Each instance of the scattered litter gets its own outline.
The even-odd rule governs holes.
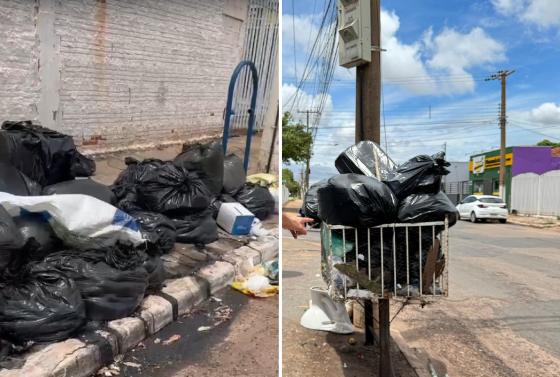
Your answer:
[[[353,345],[355,345],[357,342],[355,338],[351,337],[349,338],[348,339],[348,344]]]
[[[268,297],[276,295],[278,292],[278,286],[274,286],[270,285],[269,279],[264,275],[264,270],[262,267],[256,271],[252,272],[247,279],[243,280],[236,280],[230,285],[235,289],[247,295],[258,297]]]
[[[133,362],[123,362],[123,365],[139,369],[142,367],[141,364]]]
[[[215,310],[213,314],[213,318],[216,322],[215,321],[214,326],[216,326],[231,319],[233,311],[230,307],[226,305],[222,305]]]
[[[222,299],[215,296],[211,296],[210,299],[212,301],[220,303],[223,301]]]
[[[176,342],[180,340],[181,339],[181,335],[175,334],[173,335],[164,341],[163,340],[162,345],[168,345]]]
[[[348,367],[346,363],[344,363],[343,366],[345,368],[347,368]]]
[[[200,332],[211,330],[213,328],[210,326],[201,326],[196,330]]]
[[[160,338],[157,338],[154,340],[154,344],[158,344],[161,343],[161,339]]]

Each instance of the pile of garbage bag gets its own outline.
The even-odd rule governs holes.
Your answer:
[[[344,297],[344,289],[356,283],[353,278],[367,276],[370,270],[372,274],[368,286],[381,295],[381,268],[384,273],[384,289],[394,290],[395,280],[399,289],[413,287],[417,290],[421,280],[420,267],[424,268],[427,256],[431,249],[439,247],[439,238],[444,226],[436,226],[432,235],[431,227],[420,234],[417,227],[408,228],[408,242],[405,228],[383,228],[371,230],[376,225],[398,223],[441,222],[447,220],[449,228],[459,220],[457,210],[445,193],[440,191],[443,176],[450,172],[445,168],[450,165],[446,160],[443,151],[433,155],[418,155],[400,165],[396,165],[380,146],[370,141],[363,141],[348,148],[337,157],[335,165],[340,174],[314,184],[306,193],[300,213],[322,223],[322,274],[329,287],[332,297],[338,299]],[[356,228],[356,231],[339,229],[329,230],[328,225],[340,225]],[[436,260],[441,265],[443,256],[440,250]],[[396,267],[396,276],[392,276]]]
[[[18,345],[63,340],[80,332],[88,321],[108,321],[132,315],[147,293],[158,291],[164,283],[166,274],[161,256],[171,251],[176,243],[208,244],[219,238],[215,217],[222,201],[241,201],[261,219],[274,212],[274,199],[265,186],[271,177],[253,177],[257,184],[245,183],[246,175],[241,161],[235,154],[225,157],[220,143],[189,145],[172,161],[148,159],[142,161],[129,157],[125,159],[126,167],[110,187],[88,178],[95,173],[95,162],[77,151],[72,137],[26,122],[4,122],[0,131],[0,342]]]

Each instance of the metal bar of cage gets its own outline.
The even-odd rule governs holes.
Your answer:
[[[359,237],[364,241],[365,233],[360,233],[358,228],[348,226],[324,224],[328,227],[329,255],[331,259],[330,267],[335,268],[336,263],[332,263],[333,251],[333,231],[339,231],[342,235],[342,260],[344,264],[355,265],[357,274],[375,282],[379,277],[380,288],[379,292],[365,292],[363,287],[358,282],[344,274],[342,281],[343,296],[345,300],[349,298],[380,297],[390,298],[435,298],[448,296],[449,241],[448,232],[448,221],[446,217],[445,221],[414,223],[401,223],[385,224],[373,227],[367,229],[367,243],[362,242],[361,246]],[[348,238],[347,230],[351,230],[350,237],[354,234],[354,253],[347,252],[347,244],[350,248],[352,240]],[[413,244],[411,237],[415,236],[418,232],[417,249],[409,249]],[[376,277],[373,267],[377,261],[379,257],[380,267]],[[392,229],[392,235],[389,240],[384,232],[388,229]],[[418,267],[413,269],[411,265],[417,256]],[[426,270],[424,266],[429,260],[431,264],[430,269]],[[354,257],[355,261],[348,261],[347,254]],[[391,259],[392,254],[392,265],[386,268],[386,264],[390,264],[387,258]],[[378,250],[380,255],[375,255],[372,250]],[[365,263],[367,269],[359,268]]]

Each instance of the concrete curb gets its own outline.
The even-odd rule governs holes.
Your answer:
[[[0,370],[0,377],[89,377],[109,362],[106,349],[108,344],[113,357],[126,352],[148,337],[159,331],[185,313],[231,283],[238,272],[243,272],[249,266],[272,260],[278,256],[278,239],[272,236],[249,243],[245,246],[226,252],[219,261],[215,261],[203,267],[192,276],[168,280],[160,295],[150,295],[145,297],[135,316],[115,320],[108,323],[109,332],[97,331],[97,335],[105,339],[104,346],[97,344],[87,344],[80,340],[74,338],[44,346],[39,346],[27,356],[22,368]]]
[[[532,224],[521,222],[516,221],[514,220],[508,219],[508,223],[514,225],[530,227],[540,229],[550,229],[559,228],[560,230],[560,225],[556,224],[544,225],[546,224]]]
[[[414,370],[418,377],[432,377],[432,375],[428,368],[429,360],[425,359],[422,354],[418,353],[412,348],[411,348],[398,330],[391,329],[391,337],[409,364]]]

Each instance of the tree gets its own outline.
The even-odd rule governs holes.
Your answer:
[[[282,121],[282,159],[284,163],[288,164],[291,162],[304,162],[311,157],[311,149],[313,141],[311,133],[305,130],[305,125],[298,123],[293,123],[290,112],[285,112]]]
[[[286,168],[282,169],[282,178],[283,184],[287,187],[289,191],[291,196],[296,197],[298,197],[301,189],[300,184],[296,181],[294,180],[293,173],[292,171]]]
[[[545,139],[537,143],[537,146],[545,146],[556,147],[560,147],[560,143],[556,143],[551,141],[547,139]]]

